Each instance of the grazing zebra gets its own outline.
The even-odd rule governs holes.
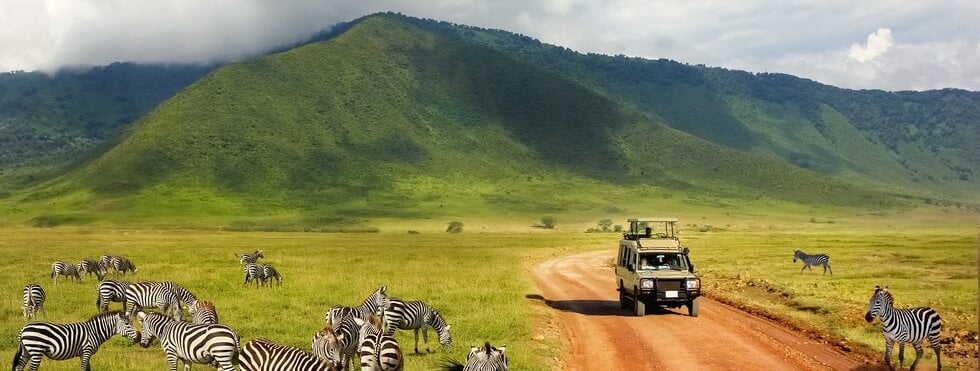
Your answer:
[[[37,284],[27,284],[24,289],[24,293],[23,314],[26,320],[34,318],[39,311],[42,310],[46,297],[44,290]]]
[[[809,255],[799,250],[795,250],[793,262],[795,263],[798,259],[803,261],[804,265],[801,271],[801,275],[805,269],[809,268],[812,273],[812,270],[811,266],[818,265],[822,265],[824,269],[824,274],[826,274],[829,268],[831,275],[833,275],[832,270],[829,264],[829,256],[825,254],[821,254]]]
[[[107,273],[105,268],[100,262],[84,258],[79,261],[77,267],[78,272],[83,272],[87,273],[87,276],[91,276],[94,272],[99,281],[102,281]]]
[[[360,331],[365,322],[359,318],[351,316],[347,316],[340,319],[337,325],[331,327],[336,337],[340,353],[340,358],[343,364],[345,370],[351,370],[351,362],[357,354],[358,348],[360,344]],[[318,334],[314,336],[313,347],[313,353],[318,356],[317,343],[317,337],[322,335]],[[328,324],[325,326],[332,326]]]
[[[388,298],[386,294],[386,285],[373,292],[359,307],[353,307],[335,306],[330,309],[326,316],[326,322],[335,328],[341,319],[348,316],[352,316],[366,322],[371,314],[375,314],[382,308],[388,306]]]
[[[134,341],[140,341],[140,335],[133,326],[130,318],[119,311],[98,314],[85,322],[65,324],[58,324],[43,322],[34,322],[23,327],[19,336],[19,345],[14,357],[13,370],[17,371],[23,370],[29,361],[31,371],[37,370],[43,356],[56,360],[65,360],[81,356],[81,370],[90,370],[90,359],[104,342],[113,335],[119,335]]]
[[[482,347],[472,346],[470,352],[467,356],[466,364],[464,365],[450,359],[448,364],[443,368],[448,371],[509,371],[508,362],[505,353],[506,345],[499,348],[492,347],[488,342]]]
[[[240,256],[236,254],[236,257],[239,257],[240,265],[244,265],[250,263],[255,264],[259,258],[264,258],[262,249],[254,251],[256,252],[250,254],[246,253],[241,254]]]
[[[281,345],[267,339],[253,339],[244,345],[239,356],[239,360],[242,371],[273,371],[288,370],[292,371],[307,370],[336,371],[341,369],[338,363],[325,360],[294,347]]]
[[[55,261],[52,265],[51,278],[55,279],[54,280],[55,284],[57,284],[57,277],[60,276],[70,277],[74,277],[76,282],[81,282],[80,276],[75,266],[65,262],[61,261]]]
[[[142,324],[143,334],[140,345],[145,348],[149,347],[150,343],[154,338],[158,338],[167,358],[170,371],[176,371],[178,358],[183,362],[187,371],[192,363],[197,363],[213,365],[224,371],[235,371],[234,363],[238,356],[239,339],[237,334],[226,326],[220,324],[198,325],[186,322],[173,320],[165,316],[155,313],[137,312],[137,317]]]
[[[316,357],[332,365],[338,369],[349,369],[342,366],[344,359],[338,337],[333,328],[328,324],[320,331],[314,335],[311,346],[312,354]]]
[[[200,301],[196,301],[192,308],[193,315],[192,324],[214,324],[218,323],[218,317],[213,302],[202,300]]]
[[[890,358],[893,344],[898,341],[899,347],[899,367],[901,368],[904,361],[904,349],[906,343],[911,343],[916,352],[916,358],[909,368],[913,371],[923,354],[921,341],[927,338],[936,355],[937,370],[941,368],[939,339],[942,322],[940,316],[930,307],[919,307],[907,309],[894,309],[894,299],[892,295],[887,289],[876,286],[869,305],[865,318],[869,323],[873,321],[875,317],[879,317],[883,326],[882,331],[885,341],[885,363],[891,368]]]
[[[139,283],[131,283],[126,290],[126,301],[123,308],[128,307],[127,314],[131,314],[144,308],[157,307],[161,313],[168,315],[176,320],[180,320],[181,316],[180,300],[176,294],[168,287],[157,282],[141,282]]]
[[[130,281],[116,280],[106,280],[99,283],[97,290],[98,296],[96,304],[102,313],[108,311],[109,302],[119,302],[123,303],[123,310],[126,310],[126,291],[130,284]]]
[[[404,356],[395,338],[392,336],[384,334],[383,313],[382,309],[382,316],[371,315],[368,321],[364,323],[360,331],[360,344],[358,353],[360,358],[361,371],[395,371],[402,370],[404,366]]]
[[[282,282],[282,277],[278,271],[273,267],[269,263],[262,266],[263,271],[262,284],[264,286],[267,279],[270,280],[274,278],[277,282],[277,286],[281,286]],[[269,287],[273,286],[271,282],[269,282]]]
[[[430,326],[439,334],[439,343],[444,347],[452,346],[452,340],[450,332],[450,325],[446,323],[442,316],[428,305],[420,301],[404,301],[396,299],[391,299],[388,306],[385,310],[385,321],[389,327],[385,330],[387,335],[393,335],[396,329],[409,330],[414,330],[415,344],[415,352],[418,353],[419,332],[421,330],[427,353],[430,352],[427,337],[428,327]]]
[[[124,276],[128,270],[135,275],[139,272],[131,261],[126,258],[115,256],[111,260],[111,267],[113,268],[115,275],[121,272]]]
[[[179,299],[185,303],[189,314],[193,316],[195,308],[194,305],[197,301],[196,296],[194,295],[188,290],[176,283],[171,281],[164,281],[160,282],[150,281],[146,281],[145,284],[153,284],[163,286],[173,291],[175,295],[177,295]]]
[[[244,283],[246,285],[254,281],[257,288],[260,282],[264,285],[265,278],[263,266],[253,263],[246,263],[243,268],[245,274],[245,278]]]

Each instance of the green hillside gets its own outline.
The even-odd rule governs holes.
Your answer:
[[[599,210],[628,206],[643,207],[664,198],[774,200],[819,204],[864,206],[895,205],[893,197],[864,190],[767,157],[749,154],[706,141],[663,125],[664,119],[624,105],[564,77],[482,45],[420,29],[399,17],[372,15],[335,38],[266,57],[221,67],[165,102],[127,129],[114,146],[66,176],[6,200],[22,211],[15,216],[41,224],[82,223],[103,219],[118,222],[162,221],[212,217],[216,220],[302,220],[312,223],[344,223],[372,217],[430,217],[450,215],[500,215]]]

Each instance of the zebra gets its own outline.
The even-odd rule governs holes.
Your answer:
[[[826,274],[829,268],[831,275],[833,275],[832,270],[829,264],[829,256],[825,254],[821,254],[809,255],[799,250],[795,250],[794,255],[793,262],[795,263],[798,259],[803,261],[804,265],[801,271],[801,275],[805,269],[809,268],[812,273],[812,266],[817,265],[822,265],[824,269],[824,274]]]
[[[81,370],[90,370],[90,360],[102,344],[113,335],[120,335],[135,342],[140,340],[140,333],[134,328],[130,318],[119,311],[98,314],[85,322],[65,324],[59,324],[43,322],[35,322],[25,325],[21,330],[19,337],[19,345],[14,357],[13,370],[18,371],[23,370],[29,361],[31,371],[37,371],[43,356],[56,360],[65,360],[81,356]]]
[[[264,284],[265,278],[264,271],[264,267],[254,263],[246,263],[243,268],[245,275],[244,285],[248,285],[250,282],[254,281],[257,288],[260,282]]]
[[[42,310],[46,297],[44,290],[37,284],[27,284],[24,289],[24,293],[23,314],[26,320],[34,318],[39,311]]]
[[[192,363],[198,363],[212,365],[224,371],[235,371],[234,363],[238,356],[239,336],[227,326],[221,324],[199,325],[173,320],[161,314],[137,312],[137,317],[142,325],[143,332],[140,344],[143,348],[148,348],[154,338],[160,339],[160,344],[166,355],[170,371],[176,371],[178,358],[183,362],[187,371]]]
[[[264,287],[266,279],[270,280],[274,278],[277,282],[277,286],[281,286],[282,282],[282,277],[280,273],[273,267],[269,263],[262,266],[263,271],[262,284]],[[271,282],[269,282],[269,287],[273,286]]]
[[[115,273],[117,274],[121,272],[124,276],[128,270],[135,275],[139,273],[135,266],[131,261],[126,258],[116,256],[111,259],[111,265]]]
[[[393,335],[396,329],[410,330],[414,330],[415,344],[415,352],[419,353],[418,348],[419,332],[421,330],[427,353],[430,352],[427,337],[428,327],[430,326],[439,334],[439,343],[444,347],[448,347],[452,345],[452,340],[450,332],[450,325],[446,323],[442,316],[428,305],[420,301],[404,301],[396,299],[391,299],[388,306],[385,310],[385,320],[389,327],[385,330],[387,335]]]
[[[141,282],[139,283],[131,283],[126,290],[126,299],[124,307],[128,307],[127,314],[131,315],[133,312],[142,310],[144,308],[157,307],[163,313],[170,316],[176,320],[180,320],[181,316],[180,300],[176,294],[168,287],[157,282]]]
[[[116,280],[106,280],[99,283],[97,290],[98,296],[96,303],[101,312],[107,312],[108,308],[109,302],[119,302],[123,303],[123,310],[126,310],[126,291],[130,284],[130,281]]]
[[[344,359],[339,339],[332,326],[328,324],[320,331],[314,335],[311,346],[312,354],[316,357],[332,365],[338,369],[349,369],[349,367],[343,367],[343,363]]]
[[[214,324],[218,323],[218,317],[213,303],[209,301],[201,300],[195,302],[194,306],[192,324]]]
[[[937,370],[941,369],[939,337],[942,324],[941,318],[936,311],[928,307],[919,307],[907,309],[894,309],[894,299],[892,295],[887,289],[876,286],[864,319],[871,324],[875,317],[879,317],[882,324],[882,332],[885,339],[885,363],[891,368],[890,358],[893,344],[898,341],[899,347],[899,368],[901,368],[904,361],[904,349],[906,343],[911,343],[916,352],[916,357],[909,369],[914,370],[923,355],[921,341],[927,338],[936,355]]]
[[[362,371],[396,371],[403,370],[404,364],[404,356],[395,338],[384,333],[384,315],[382,310],[382,316],[371,315],[368,321],[365,322],[360,331],[360,344],[358,352]]]
[[[94,272],[99,281],[102,281],[107,273],[105,268],[100,262],[84,258],[79,261],[77,267],[77,272],[83,272],[87,273],[87,276],[91,276]]]
[[[241,254],[240,256],[236,254],[236,257],[239,257],[240,265],[244,266],[245,264],[252,263],[256,263],[259,258],[264,258],[262,249],[254,251],[256,252],[250,254],[246,253]]]
[[[507,358],[505,353],[506,349],[506,344],[498,348],[492,347],[488,341],[483,347],[472,346],[467,358],[465,365],[459,363],[448,358],[449,364],[443,367],[446,371],[509,371]]]
[[[196,296],[194,295],[188,290],[176,283],[171,281],[164,281],[160,282],[154,281],[145,281],[146,284],[153,284],[163,286],[171,290],[179,299],[185,303],[189,315],[193,315],[195,310],[194,304],[197,302]]]
[[[102,254],[99,261],[103,267],[104,267],[108,268],[112,266],[111,262],[112,260],[115,256],[110,254]]]
[[[340,359],[344,365],[344,369],[351,370],[351,362],[357,354],[358,348],[360,344],[360,330],[364,325],[365,322],[359,318],[351,316],[347,316],[338,320],[338,323],[331,327],[336,337],[340,352]],[[317,356],[317,338],[320,334],[314,336],[313,352]],[[332,326],[329,323],[325,326]]]
[[[304,370],[333,371],[342,370],[337,362],[329,362],[295,347],[281,345],[267,339],[252,339],[244,345],[239,356],[239,363],[242,371],[272,371],[287,370],[294,371]]]
[[[81,282],[80,276],[75,266],[69,263],[61,261],[56,261],[52,263],[51,279],[53,277],[55,284],[57,284],[57,276],[63,276],[68,277],[70,276],[74,277],[76,282]]]
[[[366,322],[370,315],[377,313],[382,308],[388,306],[388,298],[386,294],[386,285],[373,292],[359,307],[354,307],[334,306],[326,313],[326,322],[332,326],[336,326],[343,317],[352,316]]]

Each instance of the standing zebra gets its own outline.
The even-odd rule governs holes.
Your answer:
[[[128,270],[135,275],[139,272],[131,261],[126,258],[116,256],[111,258],[111,266],[116,274],[121,272],[124,276]]]
[[[350,369],[342,367],[344,359],[338,337],[333,328],[328,324],[320,331],[314,335],[311,346],[312,354],[316,357],[333,365],[338,369]]]
[[[209,301],[202,300],[194,302],[193,309],[193,315],[192,324],[214,324],[218,323],[218,316],[213,303]]]
[[[57,284],[57,277],[60,276],[70,277],[74,277],[76,282],[81,282],[80,276],[74,265],[61,261],[55,261],[52,265],[51,278],[55,279],[54,280],[55,284]]]
[[[911,343],[916,352],[916,357],[909,369],[914,370],[923,354],[921,341],[927,338],[936,355],[937,370],[941,369],[939,338],[942,323],[940,316],[930,307],[919,307],[907,309],[894,309],[894,299],[892,295],[887,289],[876,286],[869,305],[865,318],[868,323],[872,322],[875,317],[879,317],[883,326],[882,331],[885,341],[885,363],[891,368],[890,358],[893,344],[898,341],[899,347],[899,367],[901,368],[904,361],[904,348],[906,343]]]
[[[333,332],[336,337],[340,353],[340,358],[345,370],[351,370],[351,362],[357,354],[358,348],[360,344],[360,331],[365,322],[359,318],[351,316],[347,316],[339,319],[338,324],[332,327]],[[313,347],[313,354],[318,355],[317,344],[317,339],[322,336],[318,334],[314,336]],[[332,326],[328,324],[325,326]]]
[[[194,305],[197,301],[196,296],[194,295],[188,290],[176,283],[171,281],[164,281],[160,282],[152,281],[145,281],[146,284],[153,284],[163,286],[171,290],[179,299],[185,303],[189,315],[194,315]]]
[[[13,371],[22,371],[29,361],[31,371],[37,370],[43,356],[56,360],[65,360],[81,356],[81,370],[90,370],[90,359],[104,342],[113,335],[119,335],[134,341],[140,341],[140,334],[134,328],[130,318],[118,311],[98,314],[85,322],[66,324],[58,324],[42,322],[34,322],[23,327],[19,336],[19,345],[14,357]]]
[[[150,343],[154,338],[158,338],[167,358],[170,371],[176,371],[178,359],[184,362],[185,370],[190,368],[191,363],[197,363],[213,365],[224,371],[235,371],[234,361],[238,356],[238,349],[239,339],[237,334],[226,326],[220,324],[202,325],[197,325],[186,322],[173,320],[160,314],[137,312],[137,316],[142,325],[143,333],[140,345],[145,348],[149,347]]]
[[[27,284],[24,289],[23,316],[24,314],[25,319],[33,319],[39,311],[42,310],[46,297],[44,290],[37,284]]]
[[[334,371],[341,370],[338,363],[319,358],[295,347],[281,345],[267,339],[253,339],[245,344],[242,348],[239,360],[242,371],[277,371],[284,370],[297,371],[301,370]]]
[[[246,263],[243,268],[245,275],[244,285],[248,285],[249,283],[254,281],[257,288],[260,282],[264,285],[265,278],[263,266],[253,263]]]
[[[85,272],[87,276],[91,276],[94,272],[99,281],[102,281],[107,273],[105,268],[100,262],[84,258],[79,261],[77,267],[78,272]]]
[[[509,371],[508,362],[505,353],[506,345],[499,348],[492,347],[489,343],[485,343],[484,347],[480,347],[472,346],[470,352],[467,356],[466,364],[464,365],[452,360],[448,360],[450,363],[443,368],[448,371]]]
[[[833,275],[832,270],[829,264],[829,256],[825,254],[819,254],[809,255],[799,250],[795,250],[793,262],[795,263],[798,259],[803,261],[804,265],[801,271],[801,275],[805,269],[809,268],[812,273],[812,266],[817,265],[822,265],[824,269],[824,274],[826,274],[829,268],[831,275]]]
[[[404,356],[395,338],[389,335],[385,335],[383,329],[385,329],[382,309],[382,316],[371,315],[366,323],[365,322],[360,331],[360,341],[359,352],[361,371],[398,371],[403,369],[404,365]]]
[[[239,257],[240,265],[244,265],[250,263],[256,263],[259,258],[264,258],[262,249],[254,251],[256,252],[250,254],[246,253],[241,254],[240,256],[236,254],[236,257]]]
[[[273,267],[269,264],[262,265],[263,272],[262,285],[264,286],[267,279],[270,280],[274,278],[277,282],[277,286],[281,286],[282,282],[282,277],[278,271]],[[271,287],[273,283],[269,282],[269,286]]]
[[[96,303],[102,313],[108,311],[109,302],[119,302],[123,303],[123,310],[126,310],[126,291],[130,284],[130,281],[116,280],[106,280],[99,283],[97,290],[98,297]]]
[[[112,259],[116,257],[116,256],[109,254],[101,254],[100,257],[99,261],[103,267],[107,269],[111,267],[112,267]]]
[[[373,292],[359,307],[353,307],[335,306],[330,309],[326,316],[326,322],[332,326],[336,326],[342,318],[349,316],[361,319],[366,322],[371,314],[375,314],[381,309],[388,305],[388,298],[386,294],[386,285]]]
[[[126,291],[126,301],[123,307],[128,307],[127,314],[131,315],[134,312],[139,311],[145,308],[157,307],[161,313],[168,315],[176,320],[180,320],[181,316],[180,300],[176,294],[168,287],[157,282],[142,282],[130,284]]]
[[[439,334],[439,343],[444,347],[452,346],[452,340],[450,332],[450,325],[446,323],[442,316],[428,305],[420,301],[404,301],[396,299],[391,299],[388,306],[385,310],[385,321],[389,327],[385,330],[387,335],[393,335],[396,329],[409,330],[414,330],[415,344],[415,352],[418,353],[419,332],[421,330],[427,353],[430,352],[427,337],[428,327],[430,326]]]

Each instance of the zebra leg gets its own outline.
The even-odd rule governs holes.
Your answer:
[[[936,337],[930,337],[929,339],[931,346],[933,349],[936,355],[937,363],[937,370],[941,370],[941,363],[939,339],[938,336],[934,336]]]
[[[32,371],[37,371],[41,362],[43,355],[41,354],[32,354],[30,357],[30,365],[29,370]]]
[[[424,341],[426,348],[427,353],[431,353],[428,343],[427,336],[428,326],[426,326],[427,325],[423,323],[422,328],[423,341]]]
[[[87,349],[83,349],[82,351],[81,358],[81,371],[90,371],[90,361],[92,353],[91,350]]]
[[[914,342],[912,345],[916,352],[916,357],[912,364],[910,366],[910,371],[914,371],[921,358],[923,355],[923,349],[920,343],[921,342]]]
[[[166,351],[166,356],[169,368],[169,371],[176,371],[177,369],[177,358],[176,354],[172,351]]]
[[[420,329],[416,329],[414,330],[415,348],[415,353],[418,354],[419,352],[418,347],[419,333]]]
[[[890,368],[888,369],[893,370],[893,368],[890,362],[891,352],[892,354],[892,348],[894,341],[886,337],[885,340],[885,354],[884,358],[886,365]]]
[[[805,262],[803,268],[801,268],[801,270],[800,274],[802,275],[804,270],[808,267],[805,264]]]
[[[829,270],[831,275],[833,275],[832,269],[829,264],[825,264],[826,269],[828,269]]]
[[[899,348],[899,352],[898,356],[899,362],[899,367],[897,368],[901,369],[903,367],[904,363],[904,353],[905,343],[903,342],[899,342],[898,344]]]

